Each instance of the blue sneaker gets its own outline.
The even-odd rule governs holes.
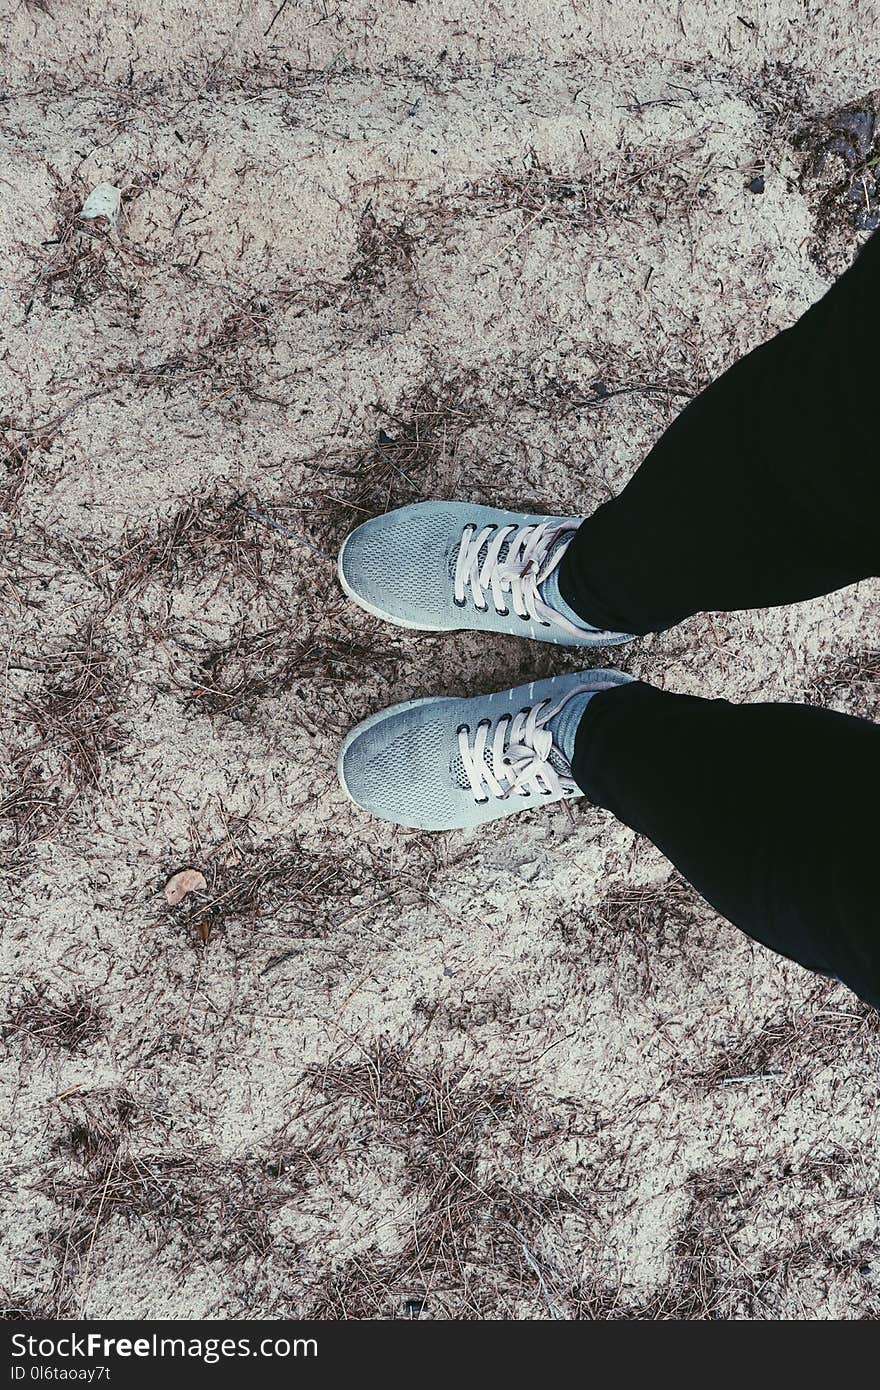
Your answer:
[[[631,634],[603,631],[589,626],[563,601],[557,587],[558,566],[581,523],[581,518],[532,515],[461,503],[440,501],[413,504],[368,520],[351,532],[342,545],[338,560],[338,576],[345,594],[373,615],[406,628],[430,631],[472,629],[530,637],[545,642],[585,646],[612,645],[631,640]]]
[[[588,700],[598,692],[629,682],[632,678],[614,670],[589,670],[530,683],[504,692],[469,698],[441,697],[417,699],[393,706],[369,717],[347,735],[338,758],[341,787],[357,805],[375,815],[408,827],[437,831],[466,828],[522,810],[583,795],[570,773],[577,729]]]

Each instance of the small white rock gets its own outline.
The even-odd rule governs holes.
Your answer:
[[[121,193],[119,189],[110,183],[104,182],[98,185],[89,193],[79,215],[81,219],[92,219],[103,216],[107,218],[114,227],[118,225],[121,205]]]

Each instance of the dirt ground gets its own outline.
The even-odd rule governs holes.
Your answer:
[[[752,944],[701,904],[652,847],[589,806],[514,819],[486,833],[425,836],[369,820],[345,801],[334,776],[338,741],[358,717],[408,696],[499,688],[583,660],[513,639],[418,636],[381,625],[342,600],[332,563],[341,537],[360,518],[412,498],[452,496],[584,514],[619,489],[684,402],[741,353],[799,316],[854,254],[874,220],[874,127],[838,115],[851,103],[873,113],[880,29],[863,4],[780,3],[580,4],[171,0],[0,0],[0,603],[3,659],[0,1298],[7,1316],[433,1318],[859,1318],[880,1316],[878,1020],[851,995]],[[880,654],[876,583],[783,610],[705,616],[612,653],[614,664],[671,689],[744,700],[803,699],[876,717]],[[122,190],[119,227],[78,219],[86,194],[102,181]],[[200,870],[206,885],[170,908],[163,886],[181,868]]]

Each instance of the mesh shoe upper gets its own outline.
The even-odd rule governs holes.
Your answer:
[[[339,756],[339,775],[344,789],[359,807],[402,825],[429,830],[463,828],[580,793],[569,777],[574,728],[561,732],[565,711],[575,705],[577,698],[626,682],[631,678],[619,672],[594,670],[551,678],[494,694],[469,698],[436,698],[408,702],[373,715],[349,733]],[[562,703],[558,722],[551,719],[546,732],[528,723],[526,710],[554,708]],[[462,742],[468,757],[486,765],[477,792],[462,755]],[[514,761],[505,764],[493,747],[514,730],[516,736],[504,745]],[[515,786],[517,768],[526,770],[524,784]],[[556,741],[557,735],[563,738],[565,752]],[[545,770],[532,776],[534,767]]]
[[[549,623],[533,578],[528,558],[521,564],[524,548],[514,534],[524,527],[542,527],[546,542],[540,561],[542,570],[552,563],[558,549],[567,545],[580,519],[520,513],[456,502],[426,502],[404,507],[363,523],[348,536],[339,555],[338,572],[344,590],[358,603],[377,616],[401,625],[424,630],[480,629],[530,637],[549,642],[591,646],[629,640],[629,634],[609,633],[586,628],[574,633],[561,615]],[[497,580],[484,591],[479,580],[488,559]],[[533,592],[531,604],[522,604],[522,590],[530,585]],[[510,534],[494,546],[493,539],[506,527]],[[477,553],[468,560],[468,542]],[[462,598],[456,600],[456,573]],[[555,527],[569,528],[556,537]],[[476,539],[486,532],[482,545]],[[519,592],[511,595],[511,583]]]

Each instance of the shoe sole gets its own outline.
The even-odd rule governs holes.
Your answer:
[[[348,799],[360,810],[364,809],[352,794],[345,779],[343,767],[345,755],[354,740],[367,730],[388,717],[399,714],[419,706],[430,704],[458,703],[456,697],[421,697],[389,706],[360,721],[346,736],[341,746],[337,759],[337,773],[339,782]],[[591,677],[596,677],[596,693],[632,682],[635,678],[623,672],[602,669],[578,674],[587,678],[588,684]],[[567,680],[568,676],[549,677],[550,682]]]

